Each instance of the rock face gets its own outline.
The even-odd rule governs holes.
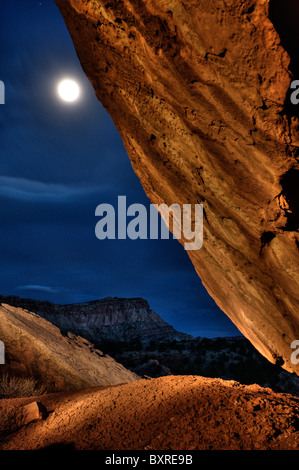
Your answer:
[[[201,250],[187,252],[205,286],[220,307],[264,356],[288,370],[298,372],[298,367],[290,361],[292,341],[299,338],[298,239],[298,168],[299,122],[294,109],[288,105],[291,79],[290,56],[283,46],[292,43],[289,37],[282,38],[287,29],[275,28],[270,19],[269,0],[220,0],[216,2],[200,0],[128,0],[109,2],[105,0],[62,0],[57,2],[72,38],[83,68],[98,97],[112,117],[121,135],[135,171],[152,202],[171,204],[202,203],[204,207],[204,242]],[[275,2],[277,19],[283,2]]]
[[[1,366],[1,371],[9,370],[10,373],[23,376],[32,376],[46,386],[47,391],[68,390],[74,390],[97,385],[114,385],[133,381],[137,379],[137,375],[127,370],[110,357],[97,350],[86,340],[71,334],[63,336],[58,328],[46,320],[31,312],[5,304],[0,304],[0,338],[5,343],[6,365]]]
[[[107,342],[130,342],[138,340],[185,339],[191,338],[191,336],[177,331],[157,314],[151,309],[147,301],[141,298],[130,299],[110,298],[84,303],[65,305],[59,305],[48,302],[38,301],[16,297],[0,297],[0,301],[13,306],[29,310],[46,319],[57,326],[65,333],[70,332],[84,337],[98,345]]]

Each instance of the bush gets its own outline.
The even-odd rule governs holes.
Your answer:
[[[20,378],[7,375],[9,374],[5,374],[0,377],[0,399],[14,398],[27,397],[38,396],[44,394],[45,390],[44,386],[40,385],[35,379],[31,378]]]

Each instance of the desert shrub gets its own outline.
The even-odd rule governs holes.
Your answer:
[[[150,341],[146,348],[146,351],[156,351],[158,347],[158,343],[156,341],[152,340],[150,340]]]
[[[128,350],[131,351],[142,351],[143,349],[143,345],[141,341],[142,340],[137,339],[137,340],[130,342],[128,346]]]
[[[45,387],[41,385],[33,378],[22,378],[11,376],[7,374],[3,374],[0,378],[0,399],[27,397],[42,395],[45,391]]]

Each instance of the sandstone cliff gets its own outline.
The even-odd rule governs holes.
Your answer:
[[[83,68],[101,101],[111,115],[122,137],[133,166],[147,194],[154,203],[202,203],[204,207],[204,244],[201,250],[188,253],[202,281],[219,306],[264,356],[288,370],[298,372],[298,367],[291,363],[291,342],[299,338],[298,243],[298,117],[286,104],[291,80],[290,57],[282,45],[280,36],[269,18],[269,0],[142,0],[138,2],[131,0],[109,2],[102,0],[57,1],[72,38]]]
[[[148,341],[152,340],[175,339],[187,339],[192,337],[177,331],[156,313],[151,309],[147,301],[141,298],[130,299],[116,298],[109,298],[83,303],[64,305],[55,304],[48,302],[29,299],[23,299],[15,296],[5,297],[0,296],[0,301],[15,307],[19,307],[29,310],[46,319],[58,327],[65,333],[69,331],[75,334],[82,336],[97,345],[108,342],[132,342],[138,340]]]
[[[0,304],[0,338],[5,344],[6,365],[0,367],[1,372],[7,370],[12,374],[23,376],[32,376],[46,386],[47,391],[68,390],[74,390],[97,385],[114,385],[133,381],[137,379],[137,375],[127,370],[110,357],[95,349],[87,340],[70,334],[63,336],[58,328],[46,320],[31,312],[5,304]]]

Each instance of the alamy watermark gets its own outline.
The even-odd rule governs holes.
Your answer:
[[[295,350],[291,355],[291,360],[292,364],[297,365],[299,364],[299,340],[294,340],[291,344],[291,349],[295,349]]]
[[[5,104],[5,86],[4,82],[0,80],[0,105],[3,104]]]
[[[185,250],[198,250],[202,247],[203,241],[203,208],[202,204],[183,204],[182,206],[173,203],[170,207],[165,204],[150,204],[149,215],[146,207],[142,204],[133,204],[127,207],[126,196],[118,196],[118,202],[117,215],[114,207],[110,204],[101,204],[96,207],[95,216],[100,218],[96,225],[95,230],[96,237],[100,240],[111,239],[124,239],[128,238],[132,240],[143,239],[169,239],[169,230],[173,231],[173,238],[182,240]],[[164,221],[159,224],[159,212]],[[131,220],[127,221],[130,216]]]
[[[6,364],[5,363],[5,347],[4,343],[0,340],[0,365]]]
[[[295,91],[292,92],[290,98],[292,104],[294,105],[298,105],[299,103],[299,80],[295,80],[293,81],[292,82],[290,88]]]

